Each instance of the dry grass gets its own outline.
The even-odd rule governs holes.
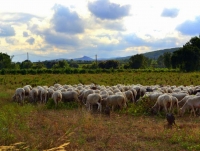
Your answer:
[[[27,104],[23,106],[20,106],[10,101],[16,87],[21,85],[20,81],[30,78],[31,82],[34,80],[34,76],[17,76],[16,78],[18,82],[15,85],[12,77],[6,77],[6,81],[12,81],[12,85],[7,83],[7,88],[4,84],[0,86],[0,150],[46,150],[87,151],[114,151],[118,150],[122,151],[137,150],[143,151],[178,150],[182,151],[187,150],[200,150],[199,140],[200,136],[200,117],[192,117],[191,119],[187,113],[184,117],[176,117],[176,122],[179,128],[174,127],[171,129],[165,129],[164,126],[167,121],[163,116],[135,116],[123,113],[120,113],[116,111],[111,113],[110,117],[102,114],[94,113],[89,113],[84,109],[78,108],[69,110],[63,109],[58,110],[48,109],[43,105],[39,105],[35,106]],[[58,75],[51,77],[44,78],[42,74],[41,79],[45,79],[47,83],[43,85],[51,85],[54,83],[48,79],[61,78],[59,83],[66,84],[63,79],[68,79],[66,76]],[[75,75],[80,79],[81,79],[81,75]],[[133,77],[136,78],[140,78],[140,75]],[[92,78],[87,75],[88,79]],[[78,79],[74,79],[75,82]],[[42,83],[39,80],[38,83]]]

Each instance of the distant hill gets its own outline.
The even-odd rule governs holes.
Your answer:
[[[77,60],[81,61],[79,60],[84,61],[91,61],[95,60],[91,58],[86,56],[84,56],[80,58],[74,58],[73,60],[79,61]]]
[[[161,55],[162,55],[166,52],[171,52],[171,53],[181,48],[182,47],[176,47],[178,48],[173,48],[158,50],[150,52],[143,53],[144,56],[152,59],[156,59]],[[98,61],[103,60],[117,60],[121,61],[125,60],[124,61],[128,60],[131,56],[127,56],[125,57],[109,58],[98,58]],[[84,56],[80,58],[75,58],[72,60],[78,61],[93,61],[95,60],[87,56]],[[72,59],[68,59],[60,58],[59,59],[51,60],[53,61],[66,60],[70,60]]]
[[[158,50],[150,52],[143,53],[144,56],[152,59],[156,59],[161,55],[162,55],[166,52],[171,52],[171,53],[181,48],[182,47],[176,47],[178,48],[173,48]],[[126,57],[122,57],[114,58],[117,60],[126,60],[130,58],[132,56],[128,56]]]

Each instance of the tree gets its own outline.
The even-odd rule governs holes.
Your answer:
[[[192,71],[196,71],[200,69],[200,36],[198,37],[192,37],[189,42],[186,43],[183,47],[178,50],[173,52],[171,59],[173,69],[174,68],[180,68],[180,70],[188,72]]]
[[[147,67],[148,63],[148,57],[147,59],[144,55],[140,54],[136,54],[138,55],[131,56],[129,60],[129,64],[130,68],[139,69],[139,68],[143,68]]]
[[[0,53],[0,69],[7,68],[11,68],[11,60],[10,56],[5,53]]]
[[[108,60],[106,61],[100,62],[98,65],[99,68],[108,69],[112,69],[110,68],[117,69],[119,66],[119,62],[115,60]]]
[[[172,67],[175,68],[180,68],[180,70],[188,72],[195,71],[200,69],[199,66],[200,68],[200,49],[198,47],[187,45],[184,46],[184,47],[174,52],[173,53],[171,60],[172,62]]]
[[[166,68],[171,68],[172,64],[171,66],[171,61],[172,53],[168,52],[165,52],[163,55],[163,60],[164,58],[163,62],[164,60],[164,64]]]
[[[55,65],[54,63],[53,68],[65,68],[63,69],[68,68],[69,68],[69,65],[67,61],[65,60],[60,60],[62,61],[58,61]]]
[[[165,67],[164,62],[164,56],[162,55],[160,55],[157,60],[157,64],[159,68],[164,68]]]
[[[33,64],[30,60],[27,60],[23,61],[20,65],[20,69],[28,69],[32,68]]]

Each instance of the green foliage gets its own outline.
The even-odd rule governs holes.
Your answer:
[[[147,59],[144,55],[140,54],[139,54],[132,56],[129,60],[129,64],[130,68],[137,69],[143,68],[147,67],[148,63],[148,57]]]
[[[189,42],[186,43],[183,47],[178,50],[174,52],[173,53],[171,59],[173,69],[174,68],[180,68],[182,72],[183,71],[189,72],[193,71],[197,71],[200,70],[200,37],[192,37]]]
[[[23,61],[20,65],[20,69],[30,69],[33,65],[33,64],[30,60],[27,60]]]
[[[165,52],[163,55],[164,59],[164,63],[165,67],[170,68],[171,68],[171,59],[172,53],[168,52]]]
[[[115,69],[119,68],[119,62],[115,60],[109,60],[105,61],[101,61],[98,65],[99,68],[106,69],[112,69],[110,68]]]
[[[1,51],[0,56],[0,69],[2,69],[7,68],[5,69],[11,68],[11,60],[10,56],[5,53],[2,53]]]
[[[69,102],[65,102],[65,103],[61,101],[62,102],[59,102],[57,107],[56,108],[55,103],[53,99],[51,98],[47,101],[46,108],[49,109],[69,109],[67,110],[78,108],[78,104],[77,103],[73,101]]]
[[[137,116],[142,115],[146,115],[150,114],[150,108],[156,103],[151,101],[147,98],[149,97],[144,97],[142,98],[136,103],[135,104],[131,103],[128,104],[128,108],[125,112],[132,115]]]

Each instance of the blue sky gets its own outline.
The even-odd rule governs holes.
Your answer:
[[[23,61],[27,59],[27,52],[31,61],[39,61],[61,58],[71,59],[86,56],[94,58],[96,54],[99,58],[107,58],[128,56],[163,49],[183,46],[192,37],[200,35],[200,12],[199,8],[200,4],[199,0],[116,0],[47,0],[19,0],[15,1],[11,0],[0,0],[0,51],[9,55],[14,55],[13,61]]]

